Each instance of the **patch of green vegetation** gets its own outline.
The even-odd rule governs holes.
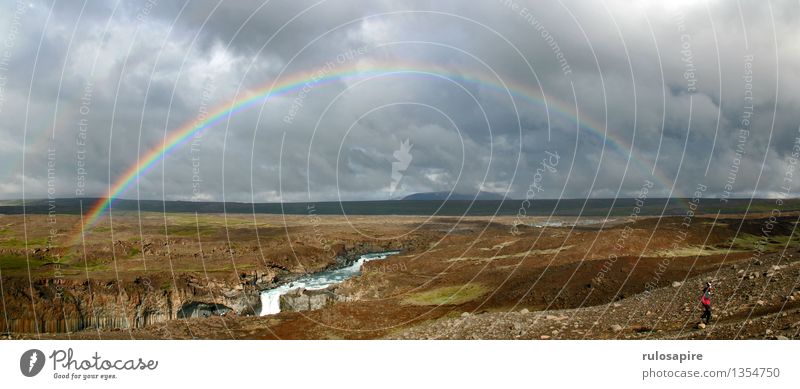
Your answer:
[[[193,272],[200,273],[235,273],[234,270],[239,271],[250,270],[258,267],[253,264],[241,263],[237,263],[235,269],[233,265],[229,264],[225,264],[217,266],[207,265],[204,270],[202,263],[198,263],[195,265],[191,265],[184,263],[174,263],[172,268],[170,269],[168,263],[147,260],[147,269],[143,266],[131,266],[119,270],[122,271],[132,273],[141,273],[147,271],[170,271],[176,273],[189,273]]]
[[[171,282],[169,281],[165,281],[165,282],[161,284],[160,289],[163,291],[167,291],[171,290],[173,286]]]
[[[27,269],[29,263],[32,270],[36,269],[47,262],[35,257],[26,258],[25,256],[18,255],[0,254],[0,269],[5,270],[14,270]]]
[[[418,293],[415,293],[402,300],[401,304],[408,305],[426,306],[437,305],[460,305],[476,299],[487,293],[488,289],[482,285],[477,283],[469,283],[464,285],[442,287]]]
[[[252,227],[264,228],[275,227],[268,223],[258,222],[254,223],[252,216],[232,215],[225,216],[221,214],[205,214],[201,213],[196,215],[189,213],[171,213],[167,215],[167,222],[170,230],[176,226],[181,227],[190,227],[196,233],[195,229],[198,225],[201,228],[209,228],[216,229],[220,227],[225,227],[226,225],[230,228],[254,228]]]
[[[202,225],[198,226],[192,225],[183,225],[175,227],[170,227],[168,230],[170,236],[193,237],[197,236],[198,232],[202,236],[206,236],[214,234],[217,231],[219,231],[219,227],[212,226],[208,225]]]
[[[483,262],[488,262],[505,259],[514,258],[529,257],[537,255],[555,255],[574,246],[571,245],[561,246],[561,247],[546,249],[533,249],[517,253],[500,255],[489,257],[458,257],[449,259],[448,262],[472,261]]]
[[[728,250],[727,246],[720,248],[721,247],[699,246],[686,246],[678,248],[661,250],[654,253],[654,256],[661,257],[695,257],[699,256],[722,255],[737,252],[742,252],[747,250],[733,249]]]
[[[202,226],[211,225],[224,225],[226,219],[222,215],[212,214],[188,214],[180,213],[178,214],[168,214],[167,221],[169,225],[178,225],[191,226],[193,227],[198,225]],[[241,223],[243,221],[229,216],[227,220],[229,225]]]
[[[756,245],[760,237],[755,235],[742,233],[731,239],[725,244],[736,248],[752,250]]]
[[[108,270],[108,266],[105,262],[96,261],[84,263],[83,260],[70,255],[60,258],[51,258],[43,264],[51,264],[56,266],[61,265],[59,268],[64,275],[71,276],[83,276],[88,272],[95,272]]]
[[[783,250],[787,246],[792,247],[800,245],[800,231],[795,231],[793,235],[762,236],[750,234],[740,234],[726,243],[737,249],[747,251],[754,251],[771,252]]]
[[[0,240],[0,247],[11,248],[26,248],[26,241],[14,238]],[[46,237],[41,239],[28,239],[27,243],[27,247],[44,247],[47,243]]]
[[[76,268],[80,268],[83,272],[87,271],[91,272],[94,271],[107,270],[108,268],[107,264],[102,262],[90,262],[86,263],[82,263],[78,265],[75,265]]]

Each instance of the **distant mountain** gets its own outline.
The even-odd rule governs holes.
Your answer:
[[[503,200],[503,196],[499,194],[490,192],[485,192],[481,191],[476,194],[453,193],[447,192],[427,192],[411,194],[402,198],[402,200],[438,201],[449,200],[465,200],[469,201],[473,200],[491,200],[496,201]]]
[[[199,213],[259,214],[312,215],[388,215],[443,216],[518,216],[522,210],[529,216],[630,216],[632,208],[640,207],[640,215],[676,215],[685,216],[690,209],[696,214],[741,214],[754,209],[772,209],[775,204],[775,199],[763,199],[731,198],[724,202],[720,199],[706,198],[698,208],[690,203],[692,198],[665,198],[649,197],[643,208],[640,201],[634,198],[552,199],[534,199],[530,204],[517,200],[471,202],[472,197],[461,194],[453,197],[467,200],[443,202],[441,194],[436,200],[420,201],[411,200],[353,201],[294,202],[282,203],[203,202],[115,199],[112,208],[116,215],[123,213],[130,215],[138,212]],[[53,210],[47,199],[26,199],[24,203],[20,200],[3,200],[0,204],[0,215],[42,214],[47,215]],[[55,202],[55,211],[60,214],[86,214],[90,208],[103,199],[93,198],[57,198]],[[781,212],[800,212],[800,199],[785,199]],[[421,193],[413,196],[432,195]],[[484,193],[478,198],[486,198]]]

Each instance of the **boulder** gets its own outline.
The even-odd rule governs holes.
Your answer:
[[[325,289],[321,290],[307,290],[300,288],[284,294],[280,298],[280,307],[281,311],[294,311],[296,312],[321,309],[335,302],[336,298],[335,294],[330,290]]]

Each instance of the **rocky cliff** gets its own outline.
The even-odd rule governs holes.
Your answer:
[[[230,314],[251,315],[260,311],[260,301],[256,275],[244,274],[233,280],[208,280],[193,274],[183,274],[174,278],[161,276],[157,278],[139,277],[131,281],[111,281],[44,278],[29,282],[24,278],[3,278],[3,311],[0,315],[0,329],[11,333],[72,332],[90,329],[118,329],[141,328],[153,323],[183,318]]]
[[[88,240],[85,253],[76,254],[73,248],[65,247],[44,248],[23,246],[0,249],[0,333],[18,334],[65,333],[98,329],[140,329],[152,324],[173,320],[214,316],[241,316],[256,315],[261,311],[260,291],[292,280],[303,275],[350,264],[362,254],[370,252],[425,247],[435,238],[427,235],[411,235],[384,240],[345,236],[320,243],[315,231],[317,225],[294,228],[291,243],[281,238],[269,238],[285,230],[264,228],[264,244],[245,239],[249,231],[231,229],[230,233],[237,238],[232,244],[218,238],[216,229],[205,226],[188,229],[193,234],[200,233],[205,241],[202,249],[194,244],[193,239],[178,235],[165,239],[149,236],[140,241],[135,234],[124,240],[115,240],[113,246],[106,241]],[[307,310],[328,303],[324,296],[304,296],[289,303],[293,308],[286,310]],[[244,271],[237,274],[230,266],[232,261]],[[145,258],[149,269],[145,272],[141,266]],[[173,267],[183,269],[178,273],[173,273]]]

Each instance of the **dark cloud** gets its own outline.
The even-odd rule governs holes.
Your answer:
[[[560,155],[557,171],[545,174],[540,197],[631,196],[649,179],[657,181],[656,194],[687,195],[699,182],[709,186],[708,195],[720,195],[734,163],[742,162],[735,175],[734,192],[738,195],[775,195],[779,190],[798,130],[797,126],[799,63],[796,40],[798,3],[742,2],[741,9],[733,2],[583,1],[547,2],[531,1],[344,1],[235,1],[86,3],[84,8],[68,2],[35,2],[4,5],[0,18],[0,47],[9,58],[0,71],[3,82],[0,133],[1,198],[42,198],[51,187],[60,196],[74,196],[80,174],[77,155],[86,156],[86,196],[101,195],[152,148],[183,126],[276,81],[279,85],[300,73],[364,70],[359,75],[289,90],[222,118],[199,137],[191,137],[153,166],[124,197],[257,201],[297,200],[382,199],[417,191],[509,191],[512,197],[523,197],[548,151]],[[439,75],[364,73],[390,65],[433,71]],[[745,139],[740,136],[745,115],[750,121]],[[414,146],[404,156],[401,145],[405,140]],[[87,144],[78,144],[83,130]]]

